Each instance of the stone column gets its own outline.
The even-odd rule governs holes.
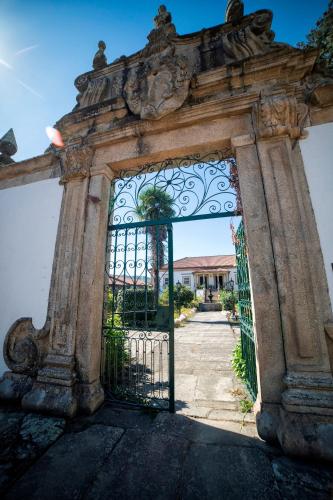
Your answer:
[[[266,199],[274,257],[279,298],[286,365],[286,373],[284,379],[285,389],[282,395],[282,406],[278,431],[278,438],[284,450],[289,453],[307,456],[314,454],[319,457],[333,460],[333,381],[325,335],[325,325],[331,318],[330,304],[319,239],[304,171],[298,140],[301,134],[302,117],[304,118],[304,105],[299,105],[294,97],[280,95],[265,97],[257,104],[254,117],[257,129],[257,143]]]
[[[62,208],[59,224],[57,246],[52,283],[53,289],[50,294],[51,302],[49,306],[50,318],[50,328],[48,349],[43,365],[38,371],[37,378],[31,390],[22,399],[23,408],[52,413],[67,416],[73,416],[77,409],[75,353],[79,300],[83,243],[85,227],[86,209],[91,161],[93,156],[93,151],[89,146],[75,145],[67,148],[62,155],[63,173],[61,181],[65,186]]]
[[[76,343],[76,365],[78,380],[78,399],[79,409],[87,413],[91,413],[104,401],[104,392],[100,383],[100,372],[102,325],[105,273],[105,262],[108,216],[108,210],[110,194],[111,174],[110,170],[106,168],[92,167],[91,176],[87,200],[85,233],[84,235],[78,313]]]
[[[254,332],[256,349],[258,389],[258,396],[256,406],[257,412],[257,424],[259,435],[267,441],[273,441],[277,439],[277,432],[285,366],[281,325],[274,259],[264,191],[259,162],[254,135],[233,137],[232,142],[236,155],[246,237],[249,266],[250,283],[253,309]]]

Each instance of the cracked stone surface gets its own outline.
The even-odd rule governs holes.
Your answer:
[[[329,500],[333,492],[331,468],[327,465],[286,458],[280,449],[269,445],[259,439],[252,424],[230,421],[198,419],[179,414],[159,413],[104,405],[94,416],[78,417],[64,424],[60,419],[52,419],[40,415],[6,411],[0,413],[0,425],[4,432],[6,447],[11,441],[12,451],[26,440],[34,441],[44,451],[20,465],[11,481],[0,486],[1,499],[10,500],[64,500],[83,499],[87,500],[122,499],[168,499],[172,500],[199,499],[271,499],[278,500],[309,499]],[[8,473],[7,464],[2,453],[0,464],[0,476]],[[9,439],[10,433],[17,438]],[[37,427],[42,431],[39,437]]]

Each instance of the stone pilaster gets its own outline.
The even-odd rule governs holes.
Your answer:
[[[301,120],[304,115],[304,105],[299,106],[295,98],[284,96],[275,96],[261,101],[256,110],[257,142],[272,240],[280,307],[286,367],[284,382],[286,388],[282,394],[282,406],[278,431],[278,438],[286,452],[302,455],[309,455],[313,453],[324,458],[333,458],[333,452],[329,452],[327,441],[331,439],[333,445],[333,381],[325,335],[325,325],[330,318],[330,307],[325,274],[319,240],[300,151],[297,141],[302,132]]]
[[[81,275],[81,265],[90,169],[93,151],[89,146],[75,145],[67,148],[62,157],[63,174],[61,180],[65,187],[61,214],[59,224],[56,258],[52,283],[53,289],[51,294],[50,315],[50,329],[48,350],[43,366],[38,370],[37,379],[32,388],[22,399],[23,408],[43,411],[66,416],[73,416],[77,409],[75,350],[79,301],[79,291]]]
[[[268,441],[273,441],[277,439],[277,431],[285,365],[278,295],[275,273],[274,259],[268,218],[259,160],[254,135],[233,137],[232,142],[236,155],[247,243],[247,251],[250,264],[249,268],[252,300],[257,363],[258,397],[256,406],[258,410],[257,417],[258,432],[262,438]]]
[[[85,232],[83,244],[82,263],[77,324],[76,347],[76,364],[78,380],[78,401],[80,410],[91,414],[104,400],[104,392],[100,383],[101,341],[105,268],[105,255],[107,232],[109,199],[110,195],[111,173],[108,168],[102,169],[95,167],[91,173],[87,202],[87,206]]]

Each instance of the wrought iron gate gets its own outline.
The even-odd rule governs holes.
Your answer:
[[[136,171],[119,171],[114,183],[114,192],[110,202],[103,323],[102,358],[101,377],[107,397],[174,411],[174,293],[172,223],[238,215],[240,204],[236,164],[228,149],[207,154],[173,159],[158,163],[145,165]]]
[[[109,396],[138,404],[174,411],[174,348],[173,255],[172,224],[162,225],[147,221],[148,222],[114,226],[109,234],[110,239],[105,302],[103,328],[103,353],[102,380]],[[163,285],[166,285],[162,294]]]
[[[236,233],[235,245],[237,268],[237,276],[239,299],[239,310],[241,337],[242,355],[245,362],[246,380],[246,385],[254,401],[257,395],[257,385],[256,362],[253,324],[252,307],[251,295],[249,277],[249,273],[246,243],[243,221],[242,220]]]

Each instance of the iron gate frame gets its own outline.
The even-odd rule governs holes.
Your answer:
[[[236,231],[235,246],[237,273],[238,294],[239,314],[239,318],[241,338],[241,344],[242,356],[245,366],[245,383],[252,400],[255,401],[257,396],[258,390],[256,363],[256,356],[253,320],[252,303],[246,242],[246,238],[243,221],[242,219]]]
[[[183,173],[186,168],[199,165],[199,169],[204,165],[209,169],[210,175],[216,174],[220,180],[218,192],[212,195],[208,196],[212,182],[204,178],[204,192],[200,207],[208,206],[207,211],[201,214],[198,208],[190,215],[185,215],[180,210],[177,216],[139,222],[132,222],[132,216],[127,216],[127,223],[115,214],[117,200],[123,193],[121,189],[116,197],[111,189],[109,212],[112,223],[108,225],[107,232],[135,228],[146,228],[150,226],[168,226],[168,251],[169,259],[168,263],[169,315],[169,412],[175,412],[175,384],[174,377],[175,373],[174,362],[174,308],[173,251],[172,223],[214,219],[237,216],[242,214],[238,177],[236,162],[229,148],[222,151],[215,151],[204,155],[200,154],[179,158],[168,159],[163,162],[152,163],[145,165],[140,169],[135,171],[125,170],[120,173],[114,178],[113,183],[121,180],[123,190],[133,182],[135,178],[149,174],[159,175],[167,171]],[[186,194],[185,198],[188,199],[188,192],[195,189],[195,182],[183,179],[182,189]],[[234,203],[228,198],[223,204],[216,200],[216,196],[224,194],[234,197]],[[217,165],[229,162],[229,175],[225,173],[225,164],[219,172]],[[202,180],[196,173],[194,178]],[[121,198],[120,209],[124,206]],[[137,401],[135,405],[141,405]],[[181,195],[178,193],[178,200]]]

